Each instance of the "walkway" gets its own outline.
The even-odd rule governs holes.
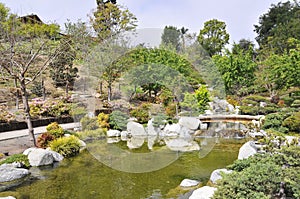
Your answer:
[[[0,132],[0,141],[4,141],[7,140],[21,137],[28,136],[28,129],[21,129],[23,130],[19,130],[4,132]],[[67,123],[65,124],[60,124],[61,127],[65,129],[71,129],[80,127],[80,123]],[[35,127],[34,129],[34,133],[35,135],[40,134],[46,132],[46,126],[41,126],[43,127]]]

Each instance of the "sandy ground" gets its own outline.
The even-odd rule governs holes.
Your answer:
[[[7,140],[1,141],[0,142],[0,153],[9,153],[9,155],[20,153],[22,153],[24,150],[33,146],[33,142],[31,140],[30,142],[29,136],[22,136],[24,137],[15,138]]]

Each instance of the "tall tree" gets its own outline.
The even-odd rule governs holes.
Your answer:
[[[202,46],[208,53],[211,56],[218,54],[220,54],[225,45],[229,43],[229,35],[226,30],[226,26],[225,22],[220,21],[216,19],[212,19],[204,23],[204,28],[200,30],[200,32],[198,36],[198,41]]]
[[[245,52],[253,51],[254,54],[254,46],[255,46],[253,42],[249,40],[245,39],[241,39],[238,43],[234,43],[232,49],[232,53],[234,54],[238,54],[240,50],[244,51]]]
[[[98,35],[98,38],[102,41],[117,35],[125,31],[130,31],[135,29],[137,25],[136,24],[137,20],[136,18],[128,9],[124,8],[117,4],[113,4],[115,3],[110,1],[106,2],[99,1],[99,3],[96,10],[93,14],[93,17],[91,17],[91,22],[93,26],[94,29]]]
[[[254,25],[255,29],[254,30],[258,35],[256,38],[256,40],[260,46],[260,48],[266,48],[280,54],[289,49],[287,45],[287,40],[290,38],[300,39],[300,7],[297,1],[292,2],[288,1],[286,2],[281,2],[276,5],[272,4],[268,12],[259,17],[259,25]]]
[[[179,51],[180,47],[180,40],[181,34],[180,30],[173,26],[165,26],[164,30],[161,37],[161,42],[163,46],[165,46],[173,48],[177,51]]]
[[[73,66],[73,62],[76,57],[76,54],[74,49],[72,45],[72,40],[65,38],[60,39],[60,44],[58,48],[61,53],[60,53],[51,61],[49,65],[50,71],[50,75],[56,87],[65,87],[65,91],[67,98],[69,89],[73,87],[74,85],[75,80],[78,76],[78,70],[77,68]]]
[[[3,28],[1,34],[2,35],[0,47],[0,70],[5,71],[8,76],[6,77],[17,81],[19,87],[20,87],[26,120],[29,132],[29,135],[32,140],[34,145],[36,145],[32,123],[31,119],[27,88],[29,84],[33,82],[36,78],[40,76],[47,67],[49,63],[58,53],[53,46],[54,42],[50,39],[56,37],[60,27],[54,24],[49,25],[43,24],[35,24],[29,23],[25,24],[20,21],[20,18],[15,15],[10,14],[7,20],[0,23]]]
[[[182,50],[184,50],[186,46],[185,37],[188,31],[188,29],[183,27],[180,29],[181,36],[182,48]]]

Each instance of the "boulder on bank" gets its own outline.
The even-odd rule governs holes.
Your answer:
[[[254,147],[254,143],[251,141],[249,141],[245,143],[239,150],[238,159],[245,159],[257,153],[257,149]]]
[[[168,148],[173,151],[179,151],[184,152],[195,151],[200,150],[200,147],[197,142],[196,142],[192,140],[187,140],[183,138],[177,138],[175,139],[165,139],[165,142]]]
[[[198,129],[198,128],[200,124],[200,120],[198,118],[194,117],[182,117],[179,119],[179,123],[180,125],[185,127],[191,130],[195,130]]]
[[[0,199],[16,199],[16,198],[12,196],[9,196],[5,197],[0,197]]]
[[[228,174],[232,172],[231,170],[223,169],[218,169],[216,170],[215,170],[211,173],[210,180],[213,184],[216,184],[218,180],[222,179],[222,177],[221,173],[223,173]]]
[[[137,136],[147,136],[146,132],[142,124],[138,124],[140,123],[130,121],[130,122],[127,123],[127,130],[128,134],[129,134],[134,137]]]
[[[208,199],[212,198],[212,197],[214,193],[217,189],[217,188],[206,186],[200,188],[195,190],[189,198],[190,199]]]
[[[184,179],[180,184],[181,187],[191,187],[199,185],[200,182],[196,180],[186,179]]]
[[[12,181],[23,178],[30,174],[30,172],[26,169],[19,168],[15,168],[15,166],[11,164],[5,164],[0,166],[0,183]]]
[[[63,160],[64,158],[62,155],[56,152],[51,150],[50,148],[46,149],[36,148],[31,148],[24,151],[23,154],[28,154],[28,156],[29,162],[31,166],[41,166],[53,164],[53,162],[58,162]]]
[[[179,135],[181,131],[181,127],[180,124],[176,123],[177,124],[167,124],[164,129],[163,131],[163,135],[166,136],[172,137],[173,136],[177,136]]]
[[[107,133],[107,137],[117,137],[121,136],[121,132],[118,130],[108,130]]]

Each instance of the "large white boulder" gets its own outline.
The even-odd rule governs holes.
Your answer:
[[[130,149],[135,149],[139,148],[143,145],[145,141],[145,137],[144,137],[138,136],[140,137],[134,137],[130,138],[127,142],[127,147]]]
[[[199,185],[200,182],[196,180],[186,179],[184,179],[180,184],[181,187],[191,187]]]
[[[41,166],[46,165],[53,164],[54,160],[52,153],[50,151],[43,149],[36,149],[29,153],[28,157],[30,165],[33,166]]]
[[[23,154],[28,156],[29,154],[30,153],[35,150],[39,148],[33,147],[31,148],[27,148],[29,149],[24,150]]]
[[[118,130],[108,130],[107,133],[107,137],[117,137],[121,136],[121,132]]]
[[[176,123],[177,124],[167,124],[164,129],[163,131],[163,135],[166,136],[176,136],[180,134],[181,128],[180,124]]]
[[[127,123],[127,130],[128,134],[129,134],[134,137],[137,136],[147,136],[146,132],[142,124],[141,124],[134,122],[131,121]]]
[[[257,149],[254,147],[254,143],[251,141],[249,141],[245,143],[239,150],[238,159],[245,159],[257,153]]]
[[[192,130],[194,130],[198,129],[198,128],[200,124],[200,120],[195,117],[182,117],[179,119],[179,123],[180,125]]]
[[[195,190],[189,198],[190,199],[208,199],[212,198],[212,197],[214,193],[217,189],[217,188],[206,186],[200,188]]]
[[[215,170],[211,173],[210,180],[212,183],[216,184],[218,180],[222,179],[222,177],[221,173],[223,173],[228,174],[232,172],[231,170],[223,169],[218,169],[216,170]]]
[[[148,136],[157,136],[158,135],[160,131],[159,132],[159,128],[154,127],[153,124],[153,119],[152,119],[148,121],[147,128],[147,132]]]
[[[5,164],[0,166],[0,183],[12,181],[22,178],[30,174],[30,172],[26,169],[19,168],[15,168],[14,165],[9,164]]]
[[[0,197],[0,199],[16,199],[16,198],[12,196],[9,196],[5,197]]]

